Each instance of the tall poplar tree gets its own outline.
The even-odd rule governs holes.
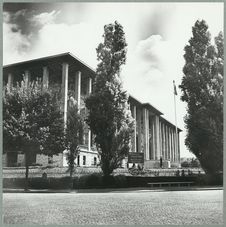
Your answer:
[[[187,135],[185,143],[189,149],[198,159],[205,172],[209,174],[217,174],[223,170],[223,61],[224,57],[223,48],[223,35],[221,31],[215,39],[215,45],[211,45],[211,39],[210,34],[208,31],[208,26],[204,20],[197,20],[192,29],[192,33],[193,35],[189,41],[189,44],[185,46],[185,55],[184,53],[185,64],[183,70],[184,75],[180,87],[182,91],[181,100],[187,103],[187,114],[185,117],[185,123],[187,130]]]
[[[99,62],[97,67],[93,90],[93,92],[86,100],[86,105],[89,111],[87,122],[95,136],[95,141],[101,158],[100,165],[105,176],[109,176],[113,171],[121,165],[121,161],[127,156],[130,148],[130,140],[133,127],[133,122],[128,105],[128,94],[123,90],[120,75],[120,71],[122,66],[126,61],[127,45],[123,28],[117,21],[113,24],[109,24],[104,26],[103,42],[98,45],[97,52],[97,58]]]
[[[79,144],[81,144],[85,126],[84,118],[80,113],[75,101],[72,97],[69,99],[69,103],[67,117],[67,126],[65,130],[65,148],[67,151],[67,159],[68,167],[70,174],[71,182],[71,186],[73,186],[73,173],[75,169],[75,160],[77,157],[80,151],[79,146]]]

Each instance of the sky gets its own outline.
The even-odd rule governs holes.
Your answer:
[[[97,64],[96,55],[96,49],[98,45],[102,41],[103,29],[104,25],[117,21],[123,26],[128,46],[127,55],[127,61],[121,72],[121,76],[124,88],[132,95],[142,102],[148,102],[165,114],[162,116],[175,125],[174,97],[173,92],[173,81],[174,79],[177,87],[176,106],[177,124],[179,128],[183,130],[180,134],[180,139],[181,157],[195,157],[187,149],[184,143],[186,136],[186,131],[184,123],[184,117],[186,114],[186,104],[180,100],[181,92],[178,86],[181,82],[183,75],[182,69],[185,63],[183,57],[185,47],[192,35],[192,27],[196,21],[204,19],[208,24],[212,39],[221,31],[223,31],[223,3],[153,3],[149,2],[143,3],[134,2],[124,3],[54,3],[50,4],[44,3],[5,3],[3,6],[3,65],[66,52],[70,52],[82,60],[95,69]]]

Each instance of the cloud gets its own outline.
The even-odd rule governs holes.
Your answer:
[[[36,54],[34,50],[35,50],[37,46],[38,34],[41,29],[42,32],[42,28],[50,24],[54,24],[54,20],[56,19],[60,12],[61,11],[56,11],[46,12],[38,14],[34,14],[34,11],[28,11],[25,9],[18,11],[14,13],[6,12],[3,13],[3,54],[4,52],[3,59],[3,64],[7,64],[12,63],[19,61],[26,60],[38,55],[39,57],[39,51]],[[48,48],[46,48],[42,51],[46,51]]]
[[[57,17],[60,13],[60,11],[56,11],[54,10],[52,11],[48,13],[49,12],[44,12],[40,14],[32,16],[30,19],[30,21],[35,23],[36,24],[41,25],[45,25],[51,23],[53,23],[56,19]]]
[[[88,23],[84,23],[72,24],[70,25],[63,23],[59,24],[46,24],[39,30],[38,35],[38,39],[39,41],[35,48],[33,52],[37,57],[37,55],[44,56],[51,54],[55,54],[63,52],[71,52],[80,58],[83,59],[94,68],[96,67],[96,53],[95,49],[100,41],[100,38],[103,32],[98,27],[92,26]]]
[[[5,23],[9,23],[11,19],[10,18],[10,13],[6,12],[3,12],[3,20]]]
[[[126,82],[124,83],[129,83],[131,87],[137,85],[136,81],[140,80],[139,84],[143,83],[143,92],[147,88],[154,87],[162,83],[162,79],[167,79],[163,77],[169,77],[166,73],[168,65],[169,66],[168,62],[170,58],[169,55],[171,47],[171,42],[163,40],[162,36],[158,35],[152,35],[146,39],[138,42],[134,50],[130,50],[128,53],[128,61],[123,71],[123,77]],[[146,99],[149,97],[145,97]]]
[[[158,34],[159,35],[152,35],[146,39],[139,41],[134,49],[128,52],[128,60],[122,71],[123,80],[125,89],[132,95],[144,102],[149,102],[162,112],[163,112],[167,119],[174,123],[174,116],[173,112],[174,108],[173,91],[173,80],[175,80],[177,85],[180,83],[176,80],[177,76],[181,74],[181,70],[183,63],[183,48],[177,45],[171,40],[164,40],[162,36]],[[180,93],[179,89],[177,93]],[[179,123],[181,126],[181,120]]]
[[[26,57],[27,53],[31,46],[31,36],[22,34],[21,31],[16,24],[9,24],[3,23],[3,62],[4,64],[19,61]]]
[[[160,35],[151,35],[151,36],[144,40],[139,41],[139,42],[136,47],[135,52],[135,54],[141,58],[141,62],[142,61],[146,62],[155,67],[159,69],[160,69],[163,67],[162,63],[166,55],[166,53],[168,53],[169,46],[167,42],[163,40],[162,36]]]

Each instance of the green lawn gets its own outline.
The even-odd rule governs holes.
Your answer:
[[[49,177],[64,177],[69,176],[68,168],[66,167],[44,168],[46,167],[30,167],[29,172],[29,177],[41,177],[44,171],[45,172],[46,172]],[[173,169],[155,169],[145,170],[142,175],[143,176],[175,176],[176,172],[179,169],[175,169],[171,168]],[[24,178],[25,174],[25,168],[21,167],[17,168],[13,168],[5,167],[7,168],[3,168],[3,178]],[[97,173],[102,173],[101,168],[99,167],[77,167],[74,173],[75,176],[78,175]],[[129,169],[123,168],[119,168],[114,171],[114,174],[116,174],[131,175],[128,170]],[[201,170],[200,169],[194,168],[190,169],[194,174],[199,174],[197,173]],[[188,175],[188,169],[184,169],[185,175]],[[180,175],[182,170],[183,169],[180,169]],[[201,172],[203,173],[202,169]]]
[[[142,225],[159,224],[175,224],[179,225],[186,224],[223,224],[223,190],[187,191],[160,191],[138,190],[128,192],[124,191],[101,193],[43,193],[39,194],[29,193],[7,193],[3,194],[3,216],[5,224],[38,224],[40,225],[49,224],[131,224]]]

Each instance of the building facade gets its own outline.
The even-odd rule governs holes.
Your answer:
[[[56,55],[8,65],[3,67],[3,85],[14,86],[23,79],[28,82],[38,79],[41,79],[44,88],[58,89],[62,95],[61,107],[64,117],[65,124],[67,120],[68,98],[73,97],[76,101],[81,113],[85,114],[87,110],[85,107],[84,99],[92,92],[92,84],[95,71],[83,62],[70,53],[65,53]],[[132,139],[132,143],[131,152],[144,153],[144,168],[159,168],[161,158],[164,167],[168,168],[171,166],[179,167],[180,159],[179,136],[180,129],[176,129],[174,125],[162,117],[163,114],[149,103],[142,103],[130,95],[129,102],[132,115],[135,120],[135,127]],[[80,153],[76,161],[79,166],[96,166],[99,161],[98,153],[95,148],[92,133],[88,127],[86,126],[80,148]],[[60,154],[49,157],[44,155],[38,154],[34,157],[34,164],[39,165],[67,166],[65,151]],[[6,151],[3,155],[3,167],[10,166],[24,166],[24,156],[22,152],[12,152]],[[127,166],[127,158],[122,165]]]

